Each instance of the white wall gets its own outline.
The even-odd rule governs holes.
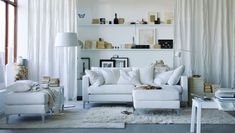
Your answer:
[[[100,26],[91,26],[86,24],[91,24],[91,20],[94,18],[104,18],[108,21],[113,21],[115,12],[117,13],[119,18],[124,18],[126,24],[129,24],[131,22],[135,22],[142,19],[142,18],[146,21],[148,21],[148,16],[149,12],[158,12],[162,21],[165,21],[164,17],[166,12],[172,12],[173,14],[174,8],[174,0],[79,0],[79,6],[78,13],[85,13],[85,19],[78,19],[78,35],[79,39],[83,41],[88,40],[92,40],[95,42],[98,38],[102,38],[106,41],[112,43],[113,46],[118,46],[133,42],[133,36],[135,39],[135,43],[138,44],[138,29],[156,29],[156,39],[173,39],[174,37],[174,30],[173,26],[161,26],[157,25],[153,26],[147,26],[145,25],[140,26],[131,25],[133,26],[126,25],[122,26],[121,25],[115,26],[110,25]],[[157,40],[155,41],[157,44]]]
[[[104,17],[108,20],[113,20],[114,18],[114,14],[116,13],[118,14],[118,18],[125,18],[125,21],[128,22],[139,20],[143,18],[147,21],[148,16],[148,12],[159,12],[160,10],[160,17],[163,18],[163,13],[166,11],[173,11],[174,9],[174,0],[78,0],[79,2],[79,6],[81,10],[87,10],[87,12],[91,15],[90,18],[100,18]]]
[[[151,65],[153,62],[154,64],[156,60],[164,60],[165,64],[172,68],[174,67],[174,59],[173,61],[174,55],[174,50],[170,49],[154,49],[150,50],[142,49],[131,49],[129,50],[125,49],[123,49],[118,50],[82,50],[81,52],[81,56],[84,57],[90,57],[91,61],[91,66],[98,67],[99,67],[99,63],[100,59],[109,59],[115,55],[117,55],[120,57],[128,57],[129,59],[129,66],[132,67],[145,67]]]

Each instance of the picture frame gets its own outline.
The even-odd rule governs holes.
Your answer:
[[[115,60],[115,67],[129,67],[129,58],[127,57],[112,57],[111,60]]]
[[[85,75],[85,70],[90,70],[91,68],[90,62],[90,58],[88,57],[81,57],[82,65],[82,71],[81,76]]]
[[[100,62],[100,67],[104,67],[108,68],[115,67],[115,60],[107,59],[101,59]]]
[[[155,28],[140,28],[136,31],[138,32],[137,34],[138,44],[141,45],[147,45],[154,46],[156,42],[157,35],[156,34],[157,32]]]

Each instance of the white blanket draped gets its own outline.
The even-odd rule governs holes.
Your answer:
[[[207,82],[211,82],[215,84],[219,84],[223,87],[233,87],[234,82],[235,58],[234,51],[235,53],[235,8],[235,0],[176,0],[175,17],[175,38],[176,50],[182,53],[180,59],[178,63],[186,65],[186,71],[188,75],[194,74],[198,74],[203,76]]]

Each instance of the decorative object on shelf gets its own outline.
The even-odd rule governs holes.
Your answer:
[[[125,23],[125,19],[123,18],[118,18],[118,23],[120,24],[124,24]]]
[[[112,57],[111,60],[115,60],[115,67],[129,67],[129,58],[127,57]]]
[[[143,29],[139,29],[138,31],[138,35],[137,33],[139,41],[139,45],[152,45],[152,47],[155,43],[156,33],[156,29],[152,28],[147,28]]]
[[[146,22],[143,18],[136,23],[140,24],[147,24],[147,20]]]
[[[153,48],[158,49],[162,48],[161,47],[161,45],[157,44],[156,43],[153,47]]]
[[[100,62],[100,67],[115,67],[115,60],[105,59],[101,59]]]
[[[148,14],[149,22],[150,22],[154,23],[156,19],[157,17],[158,19],[158,12],[149,12]]]
[[[115,17],[113,23],[114,24],[119,24],[119,21],[117,17],[117,13],[115,13]]]
[[[132,45],[132,47],[130,48],[135,49],[149,49],[150,47],[150,45]]]
[[[94,19],[92,19],[92,24],[100,24],[100,20],[96,18]]]
[[[157,21],[156,19],[154,23],[157,24],[161,24],[160,18],[157,18]]]
[[[172,24],[173,19],[174,17],[173,12],[165,12],[165,23],[168,24]]]
[[[106,42],[105,40],[104,44],[106,49],[112,49],[113,48],[112,43]]]
[[[101,38],[98,39],[100,40],[96,42],[96,48],[99,49],[105,49],[105,43],[103,39]]]
[[[80,78],[78,79],[82,79],[82,76],[85,75],[85,70],[89,70],[90,68],[90,58],[88,57],[81,57],[82,63],[82,72],[80,74]]]
[[[82,47],[85,49],[91,49],[93,44],[92,41],[93,40],[86,40],[85,43],[86,44]]]
[[[109,21],[109,24],[112,24],[112,21]]]
[[[51,78],[49,84],[50,87],[59,87],[60,86],[60,82],[59,78]]]
[[[100,18],[100,24],[105,24],[105,18]]]
[[[164,49],[173,49],[173,40],[158,40],[159,45],[161,45],[161,48]]]
[[[128,49],[131,49],[133,45],[134,44],[132,44],[128,43],[130,44],[125,44],[124,47]]]

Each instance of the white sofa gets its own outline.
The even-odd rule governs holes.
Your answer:
[[[99,103],[124,103],[133,102],[133,91],[136,87],[136,85],[132,84],[124,83],[126,84],[120,84],[119,81],[116,83],[107,84],[106,82],[106,78],[103,79],[105,79],[105,83],[98,85],[92,85],[91,82],[91,76],[89,75],[85,75],[82,80],[82,84],[83,102],[83,106],[85,109],[85,105],[92,102]],[[172,105],[172,110],[176,108],[176,106],[179,107],[179,105],[173,105],[173,104],[177,103],[180,104],[180,102],[187,102],[188,100],[188,80],[187,76],[180,76],[180,84],[170,86],[171,87],[169,88],[175,89],[175,95],[178,95],[178,97]],[[121,70],[125,69],[125,71],[130,71],[134,69],[139,69],[137,68],[92,68],[91,72],[92,71],[97,71],[95,72],[102,70],[111,70],[116,69],[121,71]],[[113,75],[109,78],[114,78],[118,80],[121,78],[120,73],[112,73]],[[143,77],[143,75],[141,79],[141,73],[139,70],[140,76],[140,82],[143,84],[147,84],[143,83],[145,79],[142,79],[146,77]],[[146,73],[142,73],[142,75],[145,74],[144,75],[148,73],[148,71],[146,71]],[[155,77],[153,75],[152,80],[153,81]],[[171,108],[171,106],[167,106],[167,108]],[[163,86],[169,86],[169,85],[160,85]],[[167,103],[167,100],[165,100],[165,103]],[[164,87],[163,88],[162,90],[165,90]],[[161,96],[164,97],[168,97],[166,96]],[[151,83],[147,83],[153,85]],[[145,78],[147,79],[148,77]]]

